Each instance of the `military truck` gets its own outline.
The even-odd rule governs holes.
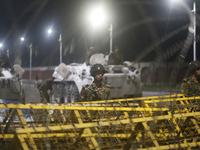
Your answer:
[[[0,68],[0,99],[11,100],[15,100],[19,101],[23,103],[25,102],[25,96],[24,91],[21,84],[21,78],[24,73],[24,70],[17,64],[13,66],[13,70],[12,70],[8,68]]]
[[[130,66],[118,65],[106,65],[105,62],[106,62],[103,54],[95,54],[91,57],[90,62],[92,64],[88,66],[87,67],[86,63],[81,64],[73,63],[69,65],[64,65],[66,64],[62,63],[57,67],[56,67],[52,76],[55,78],[53,86],[53,94],[51,98],[52,103],[71,103],[78,102],[79,100],[79,94],[81,91],[83,85],[87,84],[91,84],[94,80],[90,73],[91,65],[95,64],[95,63],[99,63],[103,65],[104,65],[106,72],[104,75],[103,79],[103,83],[105,84],[109,84],[111,88],[110,93],[111,91],[110,98],[111,99],[127,98],[134,97],[138,97],[142,96],[141,84],[140,77],[140,73],[137,69],[133,70],[130,69]]]

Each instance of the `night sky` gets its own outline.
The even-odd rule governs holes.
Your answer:
[[[16,63],[28,68],[30,56],[28,48],[31,42],[33,46],[33,67],[42,66],[55,66],[59,64],[59,34],[62,34],[63,42],[63,62],[67,64],[72,63],[83,63],[85,60],[85,54],[92,45],[97,48],[100,53],[109,54],[110,36],[109,27],[111,22],[113,25],[113,47],[118,46],[125,60],[138,62],[139,61],[154,61],[175,62],[179,61],[184,62],[188,62],[193,60],[193,33],[188,32],[188,27],[193,25],[191,20],[193,4],[192,0],[180,0],[184,3],[173,2],[169,0],[108,0],[104,1],[100,0],[0,0],[0,41],[7,50],[9,48],[10,60],[13,64]],[[104,8],[107,19],[102,26],[94,28],[88,20],[88,14],[91,9],[101,5]],[[197,8],[197,49],[197,59],[200,59],[200,54],[198,50],[200,45],[199,39],[200,2],[196,2]],[[47,30],[51,27],[54,32],[50,35],[47,34]],[[180,53],[185,55],[185,59],[179,60]],[[19,38],[25,36],[25,41],[22,43]]]

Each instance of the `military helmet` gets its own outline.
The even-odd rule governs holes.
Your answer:
[[[93,74],[97,71],[103,71],[105,74],[105,68],[100,64],[94,64],[91,68],[90,73],[93,77],[95,75]]]
[[[198,68],[200,68],[200,62],[198,61],[193,61],[189,63],[188,68],[190,72],[191,73],[197,69]]]

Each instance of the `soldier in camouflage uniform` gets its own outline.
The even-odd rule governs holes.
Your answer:
[[[50,102],[50,98],[48,92],[49,89],[52,93],[52,87],[54,78],[52,77],[44,80],[43,81],[39,86],[38,88],[40,93],[41,101],[39,102],[43,103],[44,99],[45,98],[49,104]]]
[[[188,66],[190,73],[191,74],[189,78],[184,79],[182,84],[181,87],[181,93],[188,97],[189,96],[200,96],[200,62],[198,61],[193,61],[191,62],[190,62]]]
[[[109,55],[109,59],[108,64],[111,65],[123,65],[123,55],[119,52],[119,48],[117,47],[115,47],[115,52],[110,53]]]
[[[90,72],[94,79],[93,83],[91,85],[87,85],[89,84],[83,86],[80,95],[80,101],[90,101],[107,100],[109,98],[110,92],[110,86],[108,85],[103,85],[102,82],[103,76],[105,72],[105,71],[104,67],[100,64],[96,64],[92,66]]]
[[[6,50],[5,49],[1,49],[0,52],[0,68],[11,68],[11,64],[10,64],[8,56],[6,54]]]

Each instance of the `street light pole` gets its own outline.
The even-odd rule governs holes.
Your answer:
[[[196,58],[196,1],[194,0],[193,5],[193,10],[192,10],[194,14],[194,19],[193,17],[194,23],[194,36],[193,49],[193,59],[195,62]]]
[[[59,38],[59,40],[58,40],[60,44],[60,63],[62,63],[62,35],[60,33]]]
[[[112,23],[110,23],[110,30],[109,28],[110,34],[110,53],[112,53],[112,34],[113,32]]]
[[[31,74],[32,68],[32,42],[29,47],[30,49],[30,73],[29,78],[31,81],[31,76],[32,72]]]

